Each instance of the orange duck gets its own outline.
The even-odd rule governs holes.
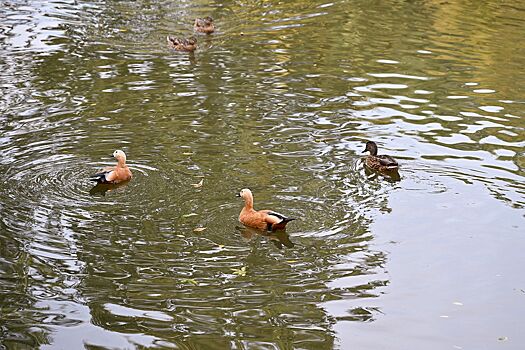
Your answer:
[[[122,150],[117,150],[113,152],[113,156],[118,162],[116,166],[112,167],[108,167],[104,168],[101,172],[97,173],[89,178],[90,181],[94,181],[98,183],[105,184],[116,184],[132,179],[132,174],[129,168],[126,164],[126,155]]]
[[[279,213],[269,210],[262,210],[256,211],[253,207],[253,196],[251,190],[243,188],[237,196],[243,198],[245,202],[245,204],[239,216],[239,221],[244,225],[250,227],[268,231],[284,230],[287,223],[296,219],[292,218],[289,218]]]

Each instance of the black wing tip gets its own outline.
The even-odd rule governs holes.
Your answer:
[[[289,222],[297,219],[295,218],[290,218],[283,215],[272,211],[267,214],[277,217],[282,220],[280,223],[280,224]]]
[[[88,180],[91,181],[99,183],[107,183],[105,175],[106,175],[105,171],[104,173],[100,173],[92,175]]]

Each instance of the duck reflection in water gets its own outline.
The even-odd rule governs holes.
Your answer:
[[[369,180],[374,180],[380,177],[384,179],[389,182],[398,182],[402,179],[397,169],[396,170],[382,171],[381,172],[372,170],[369,168],[365,166],[364,169],[366,176]]]
[[[110,192],[117,189],[121,187],[125,187],[129,182],[129,179],[128,181],[122,182],[121,182],[117,184],[99,183],[90,189],[89,194],[94,196],[98,195],[103,196],[105,196],[107,192]]]
[[[265,237],[269,239],[278,249],[283,249],[283,247],[292,248],[294,247],[294,243],[290,240],[290,236],[285,231],[281,230],[272,232],[259,230],[245,226],[241,227],[236,225],[236,229],[240,232],[241,236],[249,242],[252,241],[258,237]]]

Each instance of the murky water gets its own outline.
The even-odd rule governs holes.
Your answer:
[[[3,1],[0,11],[0,349],[146,348],[215,349],[417,349],[519,349],[525,341],[525,278],[523,273],[525,242],[525,4],[513,1],[335,1],[216,1],[25,1]],[[272,208],[300,219],[289,224],[287,234],[269,235],[241,228],[236,218],[243,204],[234,196],[243,186],[253,189],[256,208]],[[106,192],[92,191],[88,177],[100,167],[114,163],[110,156],[115,149],[124,149],[135,177],[130,183]],[[366,172],[360,159],[365,140],[372,140],[402,163],[399,180]],[[214,16],[218,30],[211,36],[198,35],[199,49],[193,54],[171,52],[165,45],[166,34],[191,36],[194,17]]]

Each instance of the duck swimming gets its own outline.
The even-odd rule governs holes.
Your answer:
[[[209,34],[213,33],[215,29],[214,27],[213,20],[210,16],[206,16],[208,17],[200,18],[196,18],[194,24],[194,30],[198,32]]]
[[[365,162],[366,166],[373,170],[384,171],[394,171],[398,169],[399,165],[395,159],[390,156],[386,155],[378,155],[378,149],[376,143],[372,141],[367,141],[365,149],[362,153],[369,151],[371,153],[365,157]]]
[[[190,52],[194,51],[197,47],[197,41],[194,37],[188,38],[176,38],[169,36],[167,36],[167,41],[169,46],[173,49],[179,51],[186,51]]]
[[[296,219],[287,217],[282,214],[269,210],[262,210],[256,211],[253,207],[253,195],[250,189],[242,189],[237,196],[244,199],[245,204],[239,216],[239,221],[244,225],[250,227],[268,231],[284,230],[287,223]]]
[[[118,162],[116,166],[104,168],[102,172],[97,173],[89,178],[90,181],[96,182],[100,184],[117,184],[131,179],[132,175],[131,171],[126,164],[126,155],[122,150],[117,150],[113,152],[113,156]]]

